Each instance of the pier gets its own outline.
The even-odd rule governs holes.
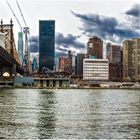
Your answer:
[[[26,77],[15,77],[14,84],[14,86],[18,87],[27,86],[39,88],[68,88],[70,84],[70,82],[69,78],[42,78]]]

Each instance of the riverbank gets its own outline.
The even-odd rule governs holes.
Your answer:
[[[27,86],[11,86],[3,85],[5,86],[0,86],[0,89],[56,89],[60,90],[58,89],[100,89],[98,90],[103,89],[119,89],[124,90],[122,89],[127,90],[140,90],[140,87],[74,87],[76,88],[72,87],[68,87],[64,88],[65,87],[61,88],[62,87],[56,88],[50,88],[46,87],[46,88],[45,87],[41,87]]]

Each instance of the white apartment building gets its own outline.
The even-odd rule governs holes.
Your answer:
[[[109,64],[107,59],[97,59],[89,58],[85,58],[83,61],[83,80],[90,80],[101,81],[105,81],[109,80]]]

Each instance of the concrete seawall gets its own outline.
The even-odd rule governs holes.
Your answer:
[[[19,87],[26,86],[30,87],[43,88],[68,88],[70,86],[70,82],[69,78],[42,78],[26,77],[15,77],[14,84],[14,86]]]

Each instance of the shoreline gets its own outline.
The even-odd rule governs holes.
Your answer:
[[[118,90],[116,89],[121,90],[140,90],[140,87],[120,87],[122,88],[116,87],[79,87],[75,88],[69,87],[63,88],[65,87],[61,88],[49,88],[45,87],[47,88],[43,87],[38,87],[24,86],[0,86],[0,89],[50,89],[48,90],[53,89],[57,89],[55,90],[64,89],[94,89],[98,90],[105,89],[110,89],[111,90],[115,89]]]

